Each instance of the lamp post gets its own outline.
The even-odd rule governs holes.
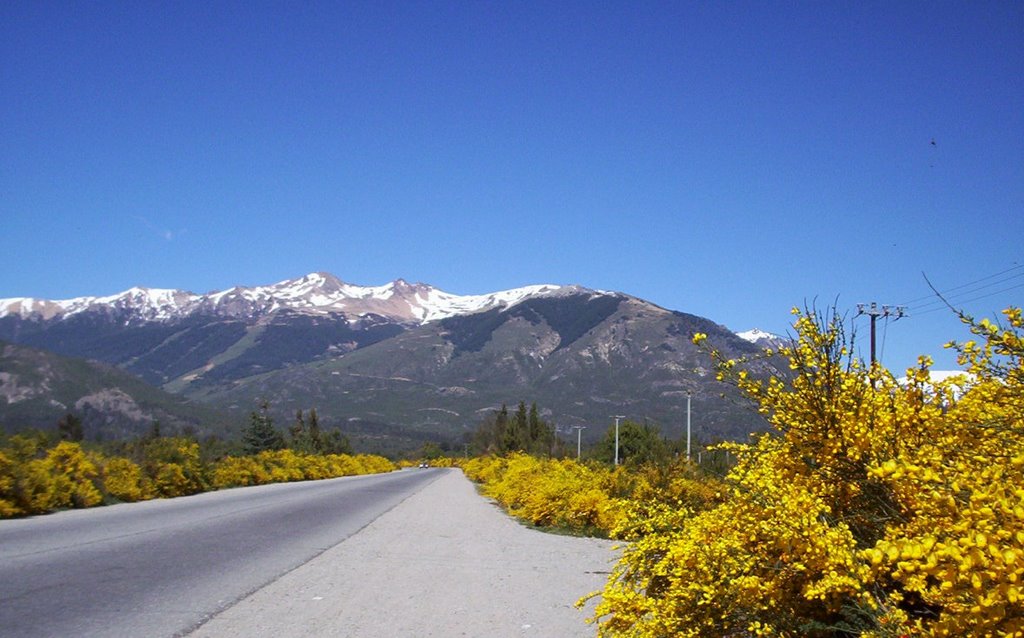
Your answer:
[[[587,427],[583,426],[576,425],[578,426],[571,426],[575,429],[577,429],[577,460],[579,460],[581,456],[581,431]]]
[[[614,465],[617,466],[619,465],[619,421],[625,417],[620,415],[616,415],[611,418],[615,418],[615,442],[614,461]]]
[[[687,462],[689,462],[691,457],[691,392],[687,391],[687,429],[686,454]]]

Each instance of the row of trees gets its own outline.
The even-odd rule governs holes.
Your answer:
[[[250,422],[243,432],[244,452],[250,455],[287,448],[302,454],[352,454],[352,448],[348,439],[336,428],[326,432],[320,429],[318,413],[314,407],[305,415],[302,410],[298,410],[293,421],[285,434],[275,426],[270,411],[269,403],[263,401],[258,410],[250,413]]]
[[[525,403],[521,400],[515,413],[510,415],[506,405],[502,405],[500,409],[482,423],[473,434],[470,444],[475,454],[502,454],[515,451],[521,451],[543,455],[560,455],[564,453],[564,443],[556,436],[554,427],[539,416],[539,412],[536,402],[527,410]]]
[[[536,402],[527,410],[525,402],[521,401],[514,414],[510,415],[507,406],[503,405],[480,424],[468,440],[467,445],[473,456],[490,455],[504,455],[515,452],[523,452],[536,456],[560,458],[576,454],[575,443],[560,438],[554,425],[540,417]],[[626,419],[618,425],[618,456],[620,464],[634,466],[650,464],[670,464],[686,452],[686,441],[666,439],[656,425]],[[616,452],[615,426],[610,426],[599,441],[583,450],[583,458],[613,464]],[[727,453],[716,449],[701,460],[704,466],[721,474],[725,472]],[[703,442],[698,442],[698,447],[704,447]]]

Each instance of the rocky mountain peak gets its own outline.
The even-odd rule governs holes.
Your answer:
[[[788,338],[756,328],[735,334],[742,339],[759,347],[777,348],[789,342]]]
[[[84,297],[57,301],[23,298],[0,299],[0,318],[8,316],[45,321],[64,318],[84,312],[116,313],[120,320],[131,322],[172,322],[199,315],[249,320],[285,311],[309,315],[341,314],[356,320],[371,314],[405,324],[419,324],[457,315],[478,312],[497,307],[509,307],[533,297],[566,294],[595,293],[578,286],[536,285],[479,295],[454,295],[423,283],[411,283],[401,278],[380,286],[363,286],[347,283],[330,273],[321,271],[269,285],[252,287],[238,286],[201,295],[181,290],[137,287],[107,297]]]

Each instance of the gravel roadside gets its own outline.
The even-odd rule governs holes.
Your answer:
[[[192,638],[255,637],[292,638],[318,636],[362,638],[416,636],[520,637],[565,638],[595,636],[595,627],[584,622],[594,604],[581,611],[573,606],[578,598],[602,587],[618,555],[612,541],[552,535],[523,527],[481,496],[459,470],[446,470],[438,479],[348,539],[237,603],[189,634]]]

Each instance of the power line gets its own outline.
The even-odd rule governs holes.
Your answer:
[[[857,316],[868,315],[870,319],[870,352],[872,369],[876,362],[876,321],[878,317],[884,317],[881,351],[881,356],[884,357],[888,327],[892,316],[894,321],[906,316],[916,317],[946,309],[953,303],[961,305],[1006,293],[1024,287],[1024,282],[1018,283],[1024,275],[1024,264],[1018,264],[1003,271],[939,292],[928,282],[934,292],[930,295],[913,299],[906,303],[893,306],[887,305],[880,305],[875,302],[857,304]],[[1015,284],[993,291],[981,292],[1011,282]],[[926,299],[931,300],[926,303],[910,306],[909,313],[907,306]]]
[[[952,304],[963,304],[999,295],[1018,288],[1024,287],[1024,283],[1014,285],[997,290],[964,298],[967,295],[971,295],[981,290],[981,288],[976,290],[963,293],[944,300],[940,299],[933,303],[917,307],[914,311],[915,316],[932,312],[948,308]]]
[[[1024,264],[1018,264],[1007,269],[978,279],[973,281],[950,288],[940,292],[945,295],[974,285],[1006,274],[1015,271],[1024,269]],[[919,301],[931,299],[933,300],[935,295],[933,293],[903,302],[898,305],[909,306]],[[1024,275],[1024,271],[1007,278],[1012,279],[1020,275]]]
[[[967,283],[956,286],[940,292],[944,295],[973,285],[1005,274],[1017,270],[1024,269],[1024,264],[1018,264],[1007,269]],[[909,305],[922,300],[934,298],[934,292],[902,303],[899,305]]]
[[[1020,284],[968,299],[957,299],[954,301],[958,304],[964,304],[995,296],[1007,292],[1021,288],[1024,288],[1024,283]],[[918,311],[914,311],[911,316],[916,317],[947,309],[947,305],[943,304],[936,307]]]
[[[934,298],[930,301],[916,306],[909,307],[916,312],[929,309],[933,306],[945,307],[946,301],[955,302],[960,302],[963,297],[968,295],[972,295],[986,289],[1019,279],[1024,276],[1024,271],[1017,274],[1002,278],[984,285],[973,287],[958,293],[951,295],[942,293],[945,300]],[[959,287],[964,289],[964,286]]]
[[[887,329],[889,322],[889,317],[887,314],[885,317],[885,321],[883,325],[883,330],[882,339],[879,357],[880,360],[884,360],[884,356],[885,348],[887,333]]]

